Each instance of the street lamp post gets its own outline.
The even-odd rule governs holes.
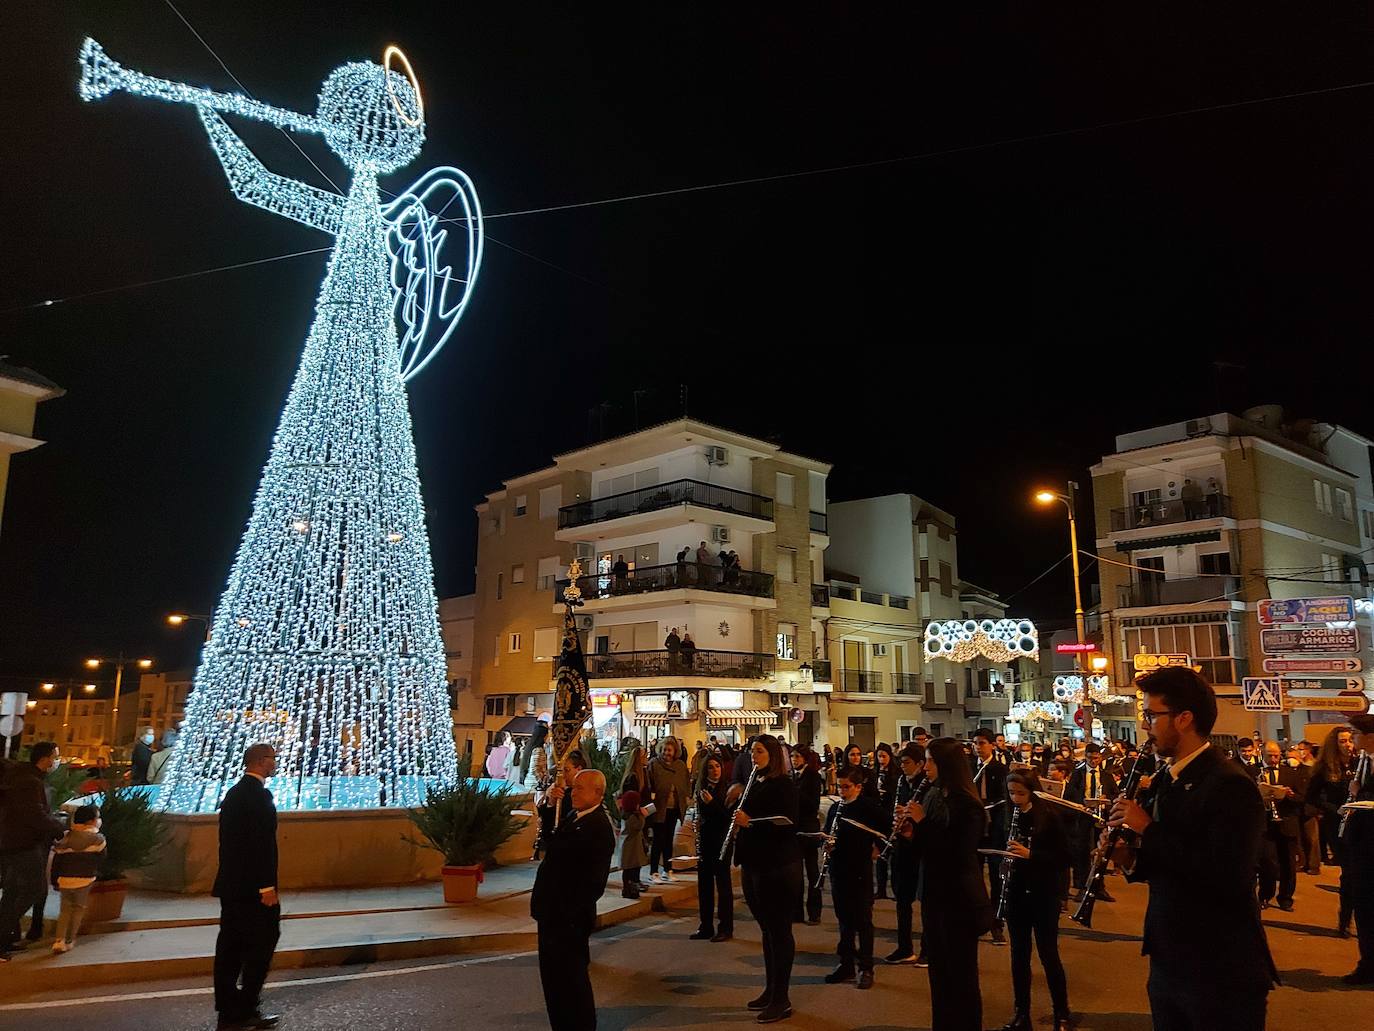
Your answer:
[[[204,623],[206,630],[206,641],[210,640],[212,629],[212,617],[208,615],[183,613],[173,613],[166,616],[166,622],[172,626],[179,627],[189,622],[198,621]]]
[[[69,721],[72,698],[76,681],[69,678],[65,681],[66,691],[62,728],[64,731],[69,725]],[[44,693],[51,694],[55,691],[57,684],[53,682],[46,682],[40,685],[41,689]],[[87,694],[93,694],[96,690],[96,684],[83,684],[83,691]]]
[[[1069,480],[1066,491],[1040,490],[1034,496],[1036,501],[1043,505],[1058,501],[1064,504],[1067,512],[1071,547],[1071,559],[1075,604],[1075,614],[1077,642],[1080,646],[1086,643],[1085,619],[1081,593],[1081,576],[1076,525],[1076,502],[1077,482]],[[1092,742],[1093,702],[1088,688],[1082,656],[1083,650],[1075,651],[1075,668],[1083,685],[1082,709],[1084,718],[1085,741]]]
[[[113,664],[116,672],[111,721],[111,761],[113,762],[117,742],[119,705],[123,673],[126,666],[132,663],[142,670],[150,669],[154,663],[151,658],[127,659],[122,650],[116,659],[90,658],[85,661],[85,667],[94,670],[105,664]]]

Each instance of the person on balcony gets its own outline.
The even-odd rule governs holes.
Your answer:
[[[716,575],[712,567],[718,564],[717,559],[709,550],[707,542],[703,540],[699,544],[696,554],[697,564],[697,578],[700,585],[708,586],[714,583]]]
[[[1197,518],[1202,514],[1202,493],[1201,488],[1193,479],[1185,479],[1182,487],[1181,494],[1184,518],[1189,520]]]
[[[682,641],[677,628],[673,626],[665,639],[664,646],[667,652],[667,663],[669,671],[674,671],[679,667],[680,652]]]
[[[691,551],[690,546],[685,546],[676,554],[676,585],[679,587],[686,587],[688,582],[688,564],[690,560]]]
[[[697,647],[689,631],[684,631],[680,648],[680,657],[683,669],[690,672],[693,668]]]
[[[612,594],[622,594],[627,592],[629,587],[628,580],[630,568],[623,555],[618,555],[612,566]]]

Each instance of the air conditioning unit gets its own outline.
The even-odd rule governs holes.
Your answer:
[[[577,625],[580,630],[588,630],[592,629],[594,622],[593,616],[577,616]]]
[[[1190,420],[1185,423],[1185,434],[1189,437],[1195,437],[1210,434],[1212,430],[1210,419],[1201,419],[1199,420]]]
[[[721,466],[728,464],[728,452],[726,448],[718,446],[710,446],[706,448],[706,456],[708,465]]]
[[[872,654],[876,657],[882,657],[888,655],[888,645],[885,643],[872,643]]]
[[[712,526],[711,537],[712,542],[720,544],[729,543],[730,539],[730,532],[728,527],[722,526]]]

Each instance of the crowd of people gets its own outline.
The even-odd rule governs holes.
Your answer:
[[[838,926],[835,966],[824,982],[871,989],[879,962],[927,967],[933,1031],[983,1029],[977,942],[1006,945],[1014,1008],[1003,1031],[1031,1031],[1032,955],[1043,969],[1056,1031],[1073,1028],[1068,976],[1057,945],[1063,915],[1090,921],[1092,903],[1114,901],[1102,876],[1109,871],[1151,888],[1143,933],[1153,1025],[1166,1031],[1264,1028],[1268,992],[1278,981],[1259,914],[1265,905],[1291,905],[1292,870],[1315,872],[1323,861],[1342,865],[1340,933],[1354,923],[1360,934],[1360,964],[1343,979],[1350,985],[1374,985],[1374,812],[1348,808],[1350,802],[1374,802],[1374,715],[1334,729],[1320,749],[1243,741],[1230,753],[1210,743],[1217,703],[1210,685],[1191,669],[1171,668],[1141,677],[1146,747],[1127,742],[1010,745],[994,731],[978,730],[969,741],[930,737],[921,727],[902,745],[811,750],[762,733],[737,750],[723,740],[699,741],[685,764],[678,741],[666,737],[651,750],[634,741],[624,776],[610,803],[624,817],[623,891],[629,896],[672,880],[673,834],[689,810],[695,825],[699,922],[690,939],[721,943],[734,935],[733,867],[761,939],[764,989],[746,1004],[761,1024],[790,1017],[795,923],[819,924],[824,892],[829,894]],[[874,900],[895,900],[898,942],[890,955],[874,957]]]

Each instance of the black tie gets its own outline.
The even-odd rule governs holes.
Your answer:
[[[1171,771],[1167,767],[1156,777],[1152,810],[1152,818],[1156,820],[1160,818],[1161,805],[1162,801],[1173,781]]]

